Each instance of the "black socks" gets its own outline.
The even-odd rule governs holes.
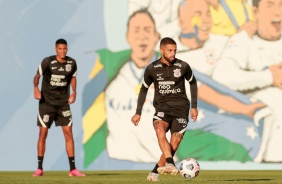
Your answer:
[[[76,170],[75,163],[75,158],[73,157],[69,157],[70,171],[74,170],[75,168]]]
[[[166,162],[174,165],[175,167],[175,165],[174,161],[172,157],[168,157],[170,158],[166,158]]]
[[[44,170],[43,169],[43,158],[45,157],[41,156],[38,156],[38,169]]]

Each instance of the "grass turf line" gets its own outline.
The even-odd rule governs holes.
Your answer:
[[[109,184],[146,184],[150,183],[145,179],[150,171],[84,171],[88,175],[85,177],[68,177],[68,171],[45,171],[44,176],[40,177],[32,177],[32,172],[0,172],[0,183],[3,184],[68,184]],[[219,184],[224,183],[233,184],[243,184],[247,183],[256,184],[261,184],[265,183],[270,184],[282,184],[282,171],[276,170],[270,170],[262,171],[264,170],[254,171],[217,171],[201,170],[199,175],[195,178],[191,179],[185,179],[179,174],[175,176],[169,175],[160,175],[161,183],[166,184],[166,183],[175,184],[185,184],[189,183],[198,184],[196,183],[205,184]]]

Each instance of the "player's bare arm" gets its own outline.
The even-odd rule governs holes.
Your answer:
[[[41,98],[41,92],[38,86],[40,77],[40,74],[36,74],[33,81],[34,87],[34,98],[38,100],[42,99]]]
[[[72,93],[69,98],[68,100],[68,104],[71,104],[75,102],[76,98],[76,86],[77,82],[76,77],[72,77],[71,81]]]

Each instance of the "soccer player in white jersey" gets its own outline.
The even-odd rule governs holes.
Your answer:
[[[262,142],[259,153],[255,159],[258,162],[282,162],[282,111],[281,107],[282,95],[282,41],[281,36],[282,4],[282,0],[253,0],[253,10],[256,21],[257,29],[256,35],[254,35],[251,39],[245,31],[236,34],[230,39],[222,56],[214,72],[213,77],[215,80],[231,88],[231,89],[240,91],[251,97],[259,100],[271,108],[273,112],[273,117],[269,117],[269,122],[264,123]]]
[[[75,168],[74,143],[72,131],[72,114],[69,105],[74,103],[76,99],[76,86],[77,82],[76,78],[77,72],[77,68],[76,61],[72,58],[66,55],[68,50],[66,40],[62,39],[57,39],[55,46],[56,55],[51,56],[44,58],[39,67],[33,81],[34,87],[34,98],[39,100],[39,109],[37,117],[37,124],[39,127],[39,135],[37,147],[38,159],[38,168],[32,176],[43,176],[43,162],[46,146],[46,141],[49,129],[54,121],[56,126],[61,126],[65,138],[66,146],[66,151],[69,159],[70,169],[69,176],[86,176]],[[38,87],[40,76],[43,76],[41,91]],[[72,93],[70,95],[70,85],[72,89]]]

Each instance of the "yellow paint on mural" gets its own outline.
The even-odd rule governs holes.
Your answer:
[[[103,68],[103,66],[100,61],[100,60],[99,56],[96,61],[95,65],[92,70],[89,76],[90,79],[94,78]]]
[[[83,137],[83,143],[86,143],[92,136],[102,125],[105,122],[106,118],[105,102],[104,101],[105,97],[105,93],[103,91],[97,98],[94,103],[87,111],[83,118],[83,128],[84,132]]]
[[[191,21],[191,23],[193,26],[197,25],[195,26],[199,26],[198,27],[202,25],[202,19],[198,16],[194,16]]]
[[[230,36],[236,33],[237,31],[235,27],[230,19],[228,15],[221,5],[220,3],[217,8],[218,9],[216,9],[211,6],[210,5],[210,10],[213,22],[212,31],[212,33],[225,35]],[[225,0],[225,1],[236,20],[240,28],[246,21],[246,14],[244,10],[244,6],[245,6],[247,11],[247,15],[249,16],[249,20],[253,20],[254,19],[252,13],[251,6],[244,0]]]

